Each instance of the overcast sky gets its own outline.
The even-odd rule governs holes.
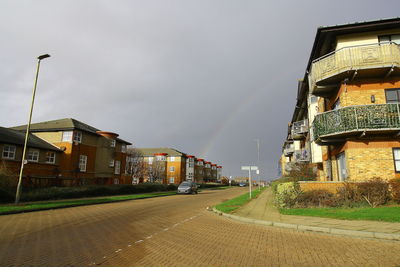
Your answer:
[[[281,148],[294,108],[298,79],[303,77],[317,27],[399,16],[400,4],[398,0],[378,1],[374,0],[352,1],[345,0],[327,1],[323,0],[285,1],[186,0],[132,1],[111,0],[75,1],[11,1],[1,0],[0,5],[0,126],[7,127],[26,124],[35,72],[37,56],[47,53],[52,57],[42,62],[32,122],[66,118],[74,118],[100,129],[119,133],[121,137],[139,147],[171,147],[222,165],[224,175],[246,175],[239,167],[257,162],[256,137],[261,141],[260,164],[263,175],[269,179],[276,177]]]

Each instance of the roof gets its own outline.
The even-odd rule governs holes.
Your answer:
[[[165,153],[167,153],[169,157],[170,156],[186,156],[186,154],[175,149],[171,148],[136,148],[137,150],[141,152],[143,156],[154,156],[154,154]]]
[[[19,131],[7,128],[1,127],[0,128],[0,143],[7,144],[11,144],[23,146],[24,145],[25,137],[25,131]],[[28,142],[27,147],[48,150],[57,151],[61,151],[60,149],[55,146],[32,134],[29,134]]]
[[[72,118],[65,118],[63,119],[55,120],[36,123],[31,124],[30,129],[30,131],[35,132],[44,132],[55,131],[68,130],[72,130],[76,129],[95,134],[98,134],[95,132],[100,131],[100,130],[84,123],[79,121]],[[22,130],[26,129],[26,125],[20,125],[22,126],[10,127],[13,129],[18,130]]]
[[[66,118],[62,119],[35,123],[31,124],[30,128],[30,132],[48,132],[59,131],[72,130],[76,129],[79,130],[96,135],[100,135],[96,132],[101,131],[96,128],[75,119],[71,118]],[[20,131],[26,129],[26,125],[20,125],[22,126],[10,127],[12,129]],[[127,144],[131,145],[131,143],[120,138],[116,138],[117,141]]]

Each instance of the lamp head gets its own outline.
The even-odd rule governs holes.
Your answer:
[[[40,60],[50,57],[50,55],[48,54],[43,54],[45,55],[40,55],[38,58],[38,60]]]

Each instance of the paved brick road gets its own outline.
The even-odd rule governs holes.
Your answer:
[[[5,216],[0,216],[0,266],[7,266],[199,266],[372,266],[400,266],[400,243],[349,238],[311,233],[296,232],[292,230],[244,224],[218,216],[213,213],[205,211],[205,207],[240,194],[247,189],[235,188],[230,190],[206,191],[196,195],[176,196],[124,202]]]

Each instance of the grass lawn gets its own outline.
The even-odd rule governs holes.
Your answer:
[[[55,208],[93,204],[107,203],[119,201],[126,200],[140,199],[161,196],[175,195],[177,193],[175,191],[171,192],[162,192],[139,194],[119,196],[113,196],[101,198],[82,199],[76,200],[55,201],[51,201],[35,203],[24,204],[24,203],[17,205],[0,205],[0,215],[9,213],[36,210],[50,209]]]
[[[250,201],[249,197],[249,193],[245,193],[247,194],[240,195],[240,196],[223,202],[215,206],[216,209],[222,212],[227,213],[231,213]],[[257,189],[253,190],[252,193],[252,199],[256,198],[265,188],[266,187],[262,188],[260,189],[262,190]]]
[[[292,209],[280,209],[281,214],[290,215],[311,216],[333,218],[337,219],[356,220],[372,220],[377,221],[396,222],[400,222],[400,206],[390,206],[388,207],[380,207],[372,208],[368,207],[358,208],[314,208]]]

